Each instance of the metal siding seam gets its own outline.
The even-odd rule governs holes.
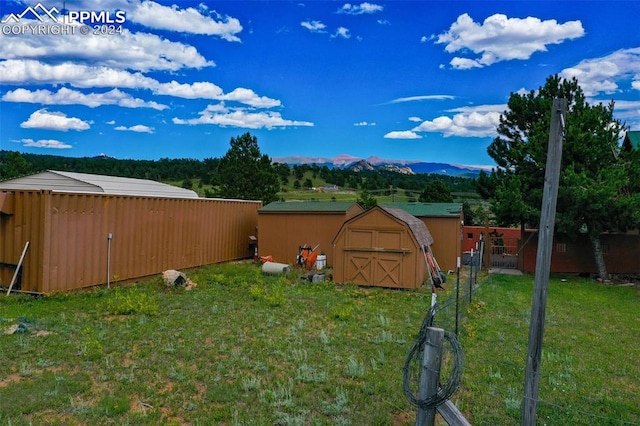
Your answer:
[[[51,237],[51,191],[43,192],[39,193],[37,197],[42,199],[42,203],[38,203],[40,212],[39,216],[41,221],[39,225],[41,236],[41,244],[40,248],[31,246],[33,258],[38,264],[35,269],[36,274],[34,274],[36,278],[35,288],[31,286],[34,291],[48,291],[50,283],[50,273]]]

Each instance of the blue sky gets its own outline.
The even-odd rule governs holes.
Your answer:
[[[63,1],[23,2],[0,0],[1,25],[0,44],[0,149],[70,156],[93,156],[103,153],[113,157],[139,159],[220,157],[228,150],[230,138],[249,132],[257,137],[261,150],[274,159],[288,156],[333,157],[344,153],[354,156],[474,165],[493,165],[486,151],[511,92],[535,90],[552,74],[577,78],[592,103],[616,101],[615,116],[640,131],[640,37],[638,33],[639,1],[377,1],[363,2],[321,1],[214,1],[66,0],[69,17],[58,16],[51,9],[63,10]],[[94,12],[94,22],[68,19],[80,11]],[[108,34],[92,34],[97,28]]]

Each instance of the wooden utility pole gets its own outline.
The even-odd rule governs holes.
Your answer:
[[[535,426],[536,422],[539,380],[545,319],[546,302],[550,268],[559,180],[564,130],[564,119],[568,105],[566,99],[554,99],[552,108],[547,157],[539,231],[534,284],[534,294],[530,322],[530,327],[522,414],[522,426]]]

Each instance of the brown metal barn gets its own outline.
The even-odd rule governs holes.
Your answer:
[[[432,248],[433,253],[441,269],[445,271],[455,271],[457,266],[457,259],[462,256],[462,246],[463,212],[461,203],[385,203],[384,206],[399,208],[416,217],[424,222],[431,234],[434,240]]]
[[[273,202],[258,210],[258,238],[259,254],[263,256],[271,255],[276,262],[293,264],[299,251],[299,246],[306,245],[314,246],[319,243],[318,251],[327,254],[327,266],[332,266],[334,258],[332,240],[344,222],[362,212],[362,207],[354,202],[333,202],[305,201],[303,202]]]
[[[341,283],[352,283],[364,285],[411,289],[420,287],[425,281],[428,273],[424,255],[423,248],[431,245],[434,241],[424,222],[401,209],[382,206],[376,206],[345,222],[333,240],[335,251],[333,274],[334,281]]]
[[[62,291],[157,274],[167,269],[181,269],[247,257],[247,244],[257,225],[257,211],[262,203],[254,201],[188,198],[171,198],[163,196],[140,196],[34,190],[0,189],[0,284],[6,287],[10,282],[26,242],[29,244],[17,288],[23,291],[46,293]],[[153,191],[164,190],[155,182],[141,181],[134,184],[151,185]],[[6,188],[8,181],[0,184]]]

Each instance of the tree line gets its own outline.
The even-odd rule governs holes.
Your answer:
[[[345,168],[331,168],[326,165],[310,164],[291,165],[282,163],[273,163],[269,157],[261,153],[256,138],[248,133],[232,139],[226,155],[220,158],[190,159],[186,158],[151,160],[118,159],[104,156],[79,158],[62,156],[0,151],[0,181],[45,170],[54,170],[135,178],[178,183],[191,190],[195,181],[214,189],[207,189],[207,196],[224,196],[260,199],[267,202],[277,199],[276,193],[293,181],[293,187],[303,189],[313,186],[311,179],[319,179],[342,188],[357,191],[368,191],[373,194],[386,195],[403,191],[414,201],[453,202],[452,192],[476,193],[475,180],[471,178],[424,174],[408,175],[387,170],[371,171],[356,171]]]

